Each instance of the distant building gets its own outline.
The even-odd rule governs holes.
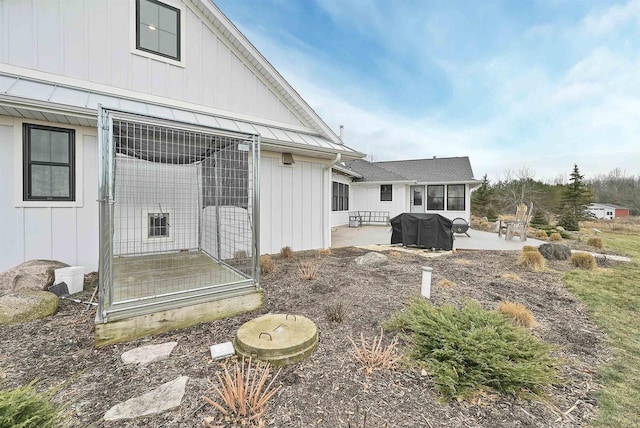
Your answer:
[[[601,219],[612,219],[624,217],[629,217],[629,208],[628,208],[613,204],[598,203],[594,203],[589,205],[589,210],[596,218]]]

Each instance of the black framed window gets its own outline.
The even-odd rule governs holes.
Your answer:
[[[23,124],[23,201],[75,201],[75,130],[30,124]]]
[[[169,237],[169,213],[148,213],[148,238],[154,238]]]
[[[136,0],[136,48],[179,61],[181,57],[180,46],[180,10],[156,0]]]
[[[444,210],[444,185],[428,185],[427,188],[427,210]]]
[[[348,211],[349,207],[349,185],[344,183],[337,182],[333,181],[332,184],[332,211]]]
[[[465,211],[465,184],[458,184],[456,185],[447,185],[447,210],[456,211]]]
[[[380,201],[392,201],[392,185],[380,185]]]

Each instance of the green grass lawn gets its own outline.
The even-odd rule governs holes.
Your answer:
[[[599,391],[600,409],[597,419],[591,425],[595,427],[640,427],[640,235],[635,233],[621,234],[606,232],[601,235],[606,248],[632,257],[633,262],[622,264],[612,268],[593,271],[573,271],[564,278],[566,286],[587,305],[597,325],[609,335],[609,345],[614,349],[614,359],[599,369],[600,381],[605,387]]]

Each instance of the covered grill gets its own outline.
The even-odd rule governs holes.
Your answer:
[[[414,246],[424,248],[443,250],[451,250],[453,247],[453,240],[452,221],[438,214],[414,213],[403,213],[391,219],[390,221],[392,228],[391,244],[396,244],[400,243],[406,246]]]

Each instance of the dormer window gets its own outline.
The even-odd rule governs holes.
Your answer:
[[[156,0],[136,0],[136,48],[141,50],[175,60],[180,62],[181,58],[180,22],[181,24],[180,10]]]

